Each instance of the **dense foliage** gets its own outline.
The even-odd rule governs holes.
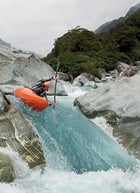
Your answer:
[[[116,66],[118,61],[130,63],[140,59],[140,10],[134,14],[127,19],[124,23],[118,25],[114,28],[106,32],[99,35],[89,30],[78,27],[69,31],[61,37],[56,40],[53,48],[51,52],[42,60],[49,64],[56,70],[57,59],[59,56],[60,64],[60,70],[67,73],[72,75],[75,77],[81,73],[86,72],[97,75],[98,71],[98,68],[103,68],[107,71],[113,70]]]

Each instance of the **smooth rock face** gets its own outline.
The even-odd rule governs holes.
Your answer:
[[[83,96],[78,97],[76,100],[77,103],[81,108],[83,112],[91,117],[94,117],[94,113],[95,114],[99,112],[110,111],[114,111],[118,117],[123,118],[123,120],[128,117],[132,118],[136,118],[139,117],[140,119],[140,102],[139,104],[140,89],[139,85],[140,79],[140,73],[139,73],[132,77],[125,77],[118,79],[115,81],[110,81],[106,83],[99,84],[98,88],[93,90],[89,92]]]
[[[41,148],[41,144],[39,143],[39,139],[35,132],[34,132],[33,128],[25,118],[22,113],[17,110],[16,108],[12,107],[11,108],[8,112],[4,113],[0,116],[0,146],[3,147],[9,147],[16,152],[18,152],[21,158],[22,158],[28,163],[30,167],[34,167],[45,163],[45,160],[42,149]]]
[[[113,133],[115,137],[119,138],[119,142],[128,150],[131,155],[133,155],[140,160],[140,121],[136,121],[130,120],[132,121],[122,122],[114,129]]]
[[[21,51],[19,53],[18,50],[0,45],[0,87],[5,93],[12,92],[18,87],[23,87],[23,86],[27,87],[31,87],[35,84],[41,79],[45,77],[50,78],[55,75],[55,73],[51,66],[50,66],[34,56],[33,54],[28,54]],[[66,95],[65,89],[64,89],[63,85],[58,82],[57,87],[57,94],[62,95]],[[54,94],[54,89],[55,81],[51,81],[51,87],[49,90],[49,94]]]
[[[10,104],[4,93],[8,94],[8,93],[12,94],[16,88],[21,87],[30,87],[37,83],[36,82],[45,77],[50,78],[55,75],[54,70],[48,65],[37,58],[31,54],[27,54],[19,50],[19,51],[11,47],[8,47],[0,44],[0,147],[7,148],[7,147],[14,151],[18,153],[23,160],[28,163],[29,167],[32,168],[37,166],[46,164],[45,158],[39,138],[36,133],[33,127],[24,116],[23,114]],[[11,159],[8,155],[0,155],[0,181],[9,182],[13,181],[15,177],[15,174]],[[58,81],[56,93],[60,95],[67,95],[67,94],[63,86]],[[55,81],[51,81],[51,87],[49,90],[49,94],[53,94],[54,92]],[[6,165],[4,165],[4,159]]]
[[[117,79],[114,81],[110,81],[106,83],[104,83],[98,84],[98,88],[93,90],[86,94],[77,98],[75,101],[75,103],[81,110],[84,114],[90,118],[93,118],[97,116],[104,116],[107,120],[114,128],[114,135],[118,137],[119,137],[120,141],[127,149],[130,153],[134,155],[139,159],[140,159],[140,150],[139,146],[140,142],[140,100],[140,85],[139,87],[140,79],[140,72],[131,77],[125,77]]]
[[[1,108],[0,115],[0,147],[7,148],[7,147],[14,151],[18,153],[21,158],[26,162],[27,162],[30,168],[32,168],[36,166],[43,165],[46,163],[44,155],[41,144],[40,145],[39,139],[36,133],[35,132],[33,127],[24,116],[24,115],[15,108],[7,103],[6,96],[4,99],[1,91],[0,94],[0,110]],[[15,174],[11,159],[8,155],[4,155],[0,153],[0,181],[6,182],[10,182],[14,180],[15,176]]]

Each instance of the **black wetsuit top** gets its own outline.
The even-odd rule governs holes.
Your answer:
[[[32,87],[31,89],[38,95],[42,97],[46,97],[47,98],[46,90],[45,92],[43,88],[42,89],[42,84],[45,82],[50,81],[54,78],[53,77],[51,78],[47,79],[49,78],[42,79],[37,82],[38,83],[33,86]]]

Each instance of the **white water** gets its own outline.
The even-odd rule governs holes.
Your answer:
[[[109,125],[103,117],[97,117],[93,119],[90,120],[92,121],[97,125],[110,137],[114,140],[116,140],[113,136],[113,127],[112,129],[111,125]]]
[[[133,171],[129,170],[123,171],[122,169],[110,168],[109,170],[105,171],[102,170],[85,172],[81,174],[78,174],[70,170],[66,169],[66,170],[60,167],[55,167],[49,163],[49,157],[48,160],[48,164],[43,172],[38,168],[32,170],[28,168],[27,164],[22,161],[16,154],[8,150],[6,153],[10,154],[15,164],[17,177],[13,183],[9,184],[0,183],[0,193],[140,193],[140,188],[139,184],[140,180],[140,166],[138,165]],[[73,87],[69,88],[69,98],[65,97],[61,97],[57,98],[59,104],[66,107],[68,106],[74,109],[71,103],[76,96],[81,94],[86,91],[75,92],[75,90]],[[111,136],[111,129],[109,125],[106,125],[106,122],[97,119],[93,120],[100,125],[101,128]],[[50,110],[53,114],[54,118],[56,118],[57,110],[60,106],[56,107],[56,112]],[[53,143],[56,143],[55,146],[57,146],[57,141],[53,137]],[[45,148],[45,143],[42,138],[43,145]],[[50,124],[52,120],[49,121],[48,124]],[[57,151],[61,151],[61,149],[57,149]],[[60,162],[57,159],[56,162]],[[55,120],[52,121],[57,121],[57,119]],[[60,165],[60,163],[57,164]],[[38,116],[40,115],[35,115]]]
[[[49,168],[46,168],[43,174],[39,169],[33,170],[23,171],[21,172],[25,174],[26,177],[26,173],[27,171],[28,177],[21,178],[18,179],[14,182],[10,184],[0,184],[0,193],[105,193],[139,193],[140,191],[139,183],[140,179],[140,167],[139,169],[138,167],[136,172],[126,171],[111,169],[107,171],[90,172],[81,174],[79,175],[73,172],[66,172],[58,170],[53,170]],[[24,169],[24,165],[22,162],[18,162],[22,169],[23,167]]]

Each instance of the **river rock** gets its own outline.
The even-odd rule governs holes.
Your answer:
[[[11,84],[13,86],[13,90],[12,90],[12,86],[9,91],[14,92],[15,87],[23,87],[21,86],[29,87],[33,86],[35,84],[41,79],[45,77],[52,78],[50,77],[55,76],[55,72],[50,65],[47,64],[32,54],[28,54],[21,51],[19,52],[14,49],[13,48],[0,45],[0,81],[1,89],[5,92],[9,92],[7,88],[9,88]],[[57,91],[56,89],[57,94],[62,95],[62,94],[66,95],[65,89],[64,88],[62,84],[58,81]],[[51,82],[51,87],[49,90],[49,94],[54,94],[54,90],[55,82],[53,79]]]
[[[75,86],[82,86],[87,82],[89,81],[87,77],[84,75],[82,74],[80,75],[74,79],[73,84]]]
[[[59,72],[58,75],[60,80],[71,82],[73,82],[73,78],[72,75],[66,74],[68,73]]]
[[[87,73],[82,73],[82,74],[75,78],[73,82],[73,85],[76,86],[81,86],[85,85],[89,82],[93,82],[93,85],[95,83],[94,80],[95,80],[95,76],[93,75],[91,75]]]
[[[140,159],[140,120],[137,120],[133,119],[131,120],[123,121],[118,124],[113,131],[114,136],[118,138],[119,142],[120,143],[126,148],[131,155],[135,155],[136,158]]]
[[[46,163],[44,155],[41,144],[39,140],[39,138],[34,129],[33,125],[25,118],[23,114],[10,104],[7,98],[3,98],[3,94],[4,93],[0,92],[0,110],[1,108],[0,115],[0,147],[4,147],[4,148],[8,147],[12,150],[16,152],[18,152],[19,156],[26,162],[27,162],[30,168],[37,167],[35,166],[43,165]],[[7,179],[14,179],[10,176],[15,176],[14,175],[10,160],[6,163],[10,165],[6,167],[12,168],[10,169],[11,173],[10,175]],[[2,174],[5,170],[6,170],[5,165],[2,169],[2,164],[0,169]],[[11,158],[5,158],[8,160]]]
[[[137,66],[128,65],[128,64],[122,62],[118,62],[117,69],[120,74],[119,76],[121,76],[119,77],[125,76],[129,77],[135,75],[138,71],[138,70]]]
[[[131,77],[126,77],[120,78],[115,81],[111,81],[104,83],[100,84],[100,86],[96,89],[92,90],[84,95],[79,97],[75,100],[75,104],[79,107],[84,114],[90,118],[94,118],[97,116],[104,116],[107,120],[114,128],[114,135],[119,137],[122,144],[132,153],[138,158],[140,159],[140,150],[139,146],[140,140],[140,123],[139,125],[140,117],[140,100],[139,102],[140,90],[139,84],[140,80],[140,72]]]
[[[4,182],[9,183],[13,181],[15,177],[15,174],[13,165],[11,160],[9,156],[5,154],[1,153],[0,154],[0,182]]]

